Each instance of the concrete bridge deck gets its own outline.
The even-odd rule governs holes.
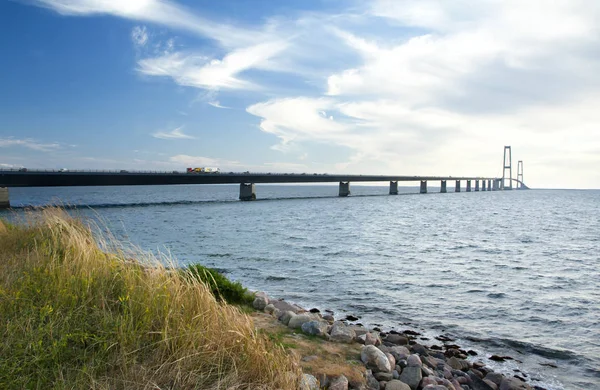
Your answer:
[[[390,182],[389,195],[398,195],[398,182],[420,182],[420,193],[427,193],[427,182],[432,181],[440,181],[440,192],[447,193],[447,181],[455,181],[454,192],[461,192],[461,182],[465,182],[465,192],[501,190],[501,179],[493,177],[462,176],[458,177],[448,176],[416,176],[394,175],[359,175],[292,173],[252,173],[248,172],[208,173],[154,172],[118,171],[72,171],[0,170],[0,208],[10,207],[8,187],[46,187],[69,186],[115,186],[148,185],[209,184],[240,184],[240,200],[256,200],[255,183],[316,183],[339,182],[339,196],[350,196],[350,182]]]

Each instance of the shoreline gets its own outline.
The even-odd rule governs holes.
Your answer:
[[[359,345],[362,350],[359,360],[365,366],[364,379],[368,389],[396,388],[397,381],[404,379],[412,390],[422,389],[436,390],[436,386],[443,388],[461,390],[466,388],[488,390],[547,390],[545,381],[519,368],[512,368],[512,376],[506,373],[510,368],[499,371],[498,367],[504,364],[523,364],[520,360],[512,356],[501,355],[481,354],[472,349],[463,348],[456,342],[462,338],[452,337],[443,333],[430,338],[429,331],[419,332],[408,328],[425,329],[405,322],[404,332],[382,326],[364,326],[358,317],[348,314],[336,318],[333,311],[325,310],[322,314],[319,309],[307,309],[283,299],[273,299],[263,292],[257,292],[253,306],[257,311],[266,313],[283,326],[292,329],[295,333],[321,338],[327,342]],[[388,358],[391,367],[378,367],[364,355],[370,353],[378,354],[370,347],[375,347]],[[314,380],[330,385],[336,378],[317,371]],[[409,367],[420,367],[420,379],[415,369]],[[347,388],[362,388],[356,384]]]

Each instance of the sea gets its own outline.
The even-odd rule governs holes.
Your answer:
[[[30,206],[57,204],[69,207],[71,213],[94,219],[120,240],[172,260],[178,265],[200,263],[214,268],[251,289],[265,291],[272,297],[283,298],[309,309],[332,310],[337,318],[354,315],[361,324],[388,329],[418,331],[423,345],[442,344],[433,337],[444,335],[451,337],[455,343],[478,354],[470,359],[480,360],[504,374],[526,376],[530,384],[547,389],[600,389],[600,190],[544,190],[481,192],[440,193],[438,188],[429,187],[429,194],[418,194],[417,187],[399,187],[401,195],[389,196],[387,185],[352,186],[350,197],[339,198],[337,185],[256,185],[258,201],[238,202],[239,188],[233,185],[203,185],[108,187],[10,188],[12,211],[0,211],[0,217],[16,219]],[[514,359],[499,363],[488,359],[492,355],[508,356]]]

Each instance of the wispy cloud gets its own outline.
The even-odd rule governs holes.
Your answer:
[[[166,139],[170,140],[175,139],[195,139],[195,137],[185,134],[184,134],[182,130],[183,130],[184,126],[181,126],[169,132],[158,132],[151,134],[155,138],[162,139]]]
[[[140,46],[145,46],[148,41],[148,35],[147,31],[146,26],[136,26],[132,29],[131,36],[132,40],[135,45]]]
[[[210,105],[216,108],[225,109],[229,109],[232,107],[229,107],[221,105],[219,101],[211,101],[207,103]]]
[[[7,138],[0,138],[0,147],[11,147],[16,146],[23,147],[38,151],[47,152],[54,151],[61,148],[60,144],[55,142],[51,143],[42,143],[33,139],[28,138],[26,139],[17,139],[11,137]]]

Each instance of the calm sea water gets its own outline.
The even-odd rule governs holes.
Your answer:
[[[530,383],[551,389],[591,389],[600,387],[600,191],[542,190],[418,195],[415,187],[403,189],[414,194],[387,196],[388,187],[352,187],[352,197],[336,198],[337,186],[257,186],[258,202],[238,202],[238,186],[207,186],[35,188],[11,189],[12,206],[48,204],[59,199],[66,204],[90,206],[95,210],[80,208],[78,212],[101,218],[117,237],[130,241],[146,250],[169,252],[182,264],[199,262],[218,269],[252,289],[264,290],[274,297],[285,298],[308,308],[333,309],[338,316],[357,315],[362,323],[398,329],[420,329],[427,338],[444,333],[455,337],[460,345],[481,353],[474,359],[483,359],[495,368],[508,374],[519,368],[533,379]],[[492,354],[509,355],[518,360],[496,364],[485,359]],[[13,217],[12,212],[2,212],[4,216]]]

